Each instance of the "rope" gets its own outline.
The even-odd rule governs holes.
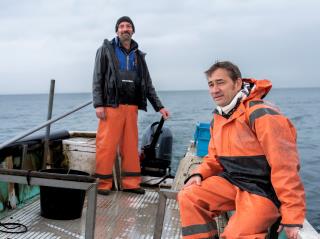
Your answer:
[[[28,231],[28,230],[27,226],[24,225],[20,223],[1,223],[0,221],[0,228],[3,227],[7,230],[4,230],[0,229],[0,232],[9,233],[17,234],[20,233],[24,233]],[[23,228],[18,231],[13,231],[19,228]]]
[[[150,179],[139,184],[142,186],[145,187],[154,187],[159,186],[161,182],[162,182],[168,178],[174,178],[174,176],[170,175],[166,175],[157,182],[155,183],[147,183],[153,180],[156,180],[154,179]]]

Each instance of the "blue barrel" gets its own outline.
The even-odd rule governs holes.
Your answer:
[[[194,135],[194,139],[196,147],[196,152],[197,156],[202,157],[208,154],[208,146],[210,139],[210,123],[208,122],[198,122],[196,125],[196,129]]]

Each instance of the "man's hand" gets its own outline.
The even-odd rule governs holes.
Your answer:
[[[201,181],[202,181],[201,177],[197,175],[196,175],[192,177],[191,177],[183,187],[184,188],[185,188],[192,185],[193,184],[199,185],[199,186],[201,185]]]
[[[106,118],[106,114],[104,108],[105,107],[97,107],[96,110],[96,114],[97,118],[102,119],[100,120],[105,120]]]
[[[300,228],[298,227],[291,227],[280,225],[277,231],[278,233],[282,231],[284,229],[288,239],[298,239],[298,232]]]
[[[170,113],[169,112],[166,108],[162,108],[159,112],[160,112],[165,120],[169,118]]]

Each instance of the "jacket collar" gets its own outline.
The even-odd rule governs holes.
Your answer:
[[[243,101],[245,102],[252,99],[262,99],[268,94],[272,87],[272,85],[271,81],[267,80],[259,80],[253,79],[243,78],[243,81],[249,83],[251,86],[251,90],[249,96]]]
[[[226,113],[222,112],[218,106],[214,111],[214,113],[222,116],[227,119],[231,118],[235,118],[244,113],[245,108],[244,105],[247,101],[255,98],[256,99],[263,99],[268,93],[271,89],[272,87],[272,83],[268,80],[260,80],[245,78],[241,79],[243,80],[244,85],[249,85],[247,96],[243,98],[239,98],[234,106],[231,110]],[[240,108],[239,110],[237,109]]]
[[[123,47],[119,38],[120,37],[116,37],[112,39],[112,44],[115,46],[117,46],[122,49],[126,52],[128,53],[134,51],[138,49],[138,43],[132,39],[131,38],[131,42],[130,49],[128,50]]]

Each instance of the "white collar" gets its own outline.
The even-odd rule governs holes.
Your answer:
[[[250,84],[246,82],[243,82],[243,86],[241,90],[237,93],[231,102],[227,105],[222,107],[218,106],[217,105],[217,109],[219,113],[220,114],[225,113],[223,114],[228,114],[236,105],[239,99],[242,100],[244,100],[250,93]]]

